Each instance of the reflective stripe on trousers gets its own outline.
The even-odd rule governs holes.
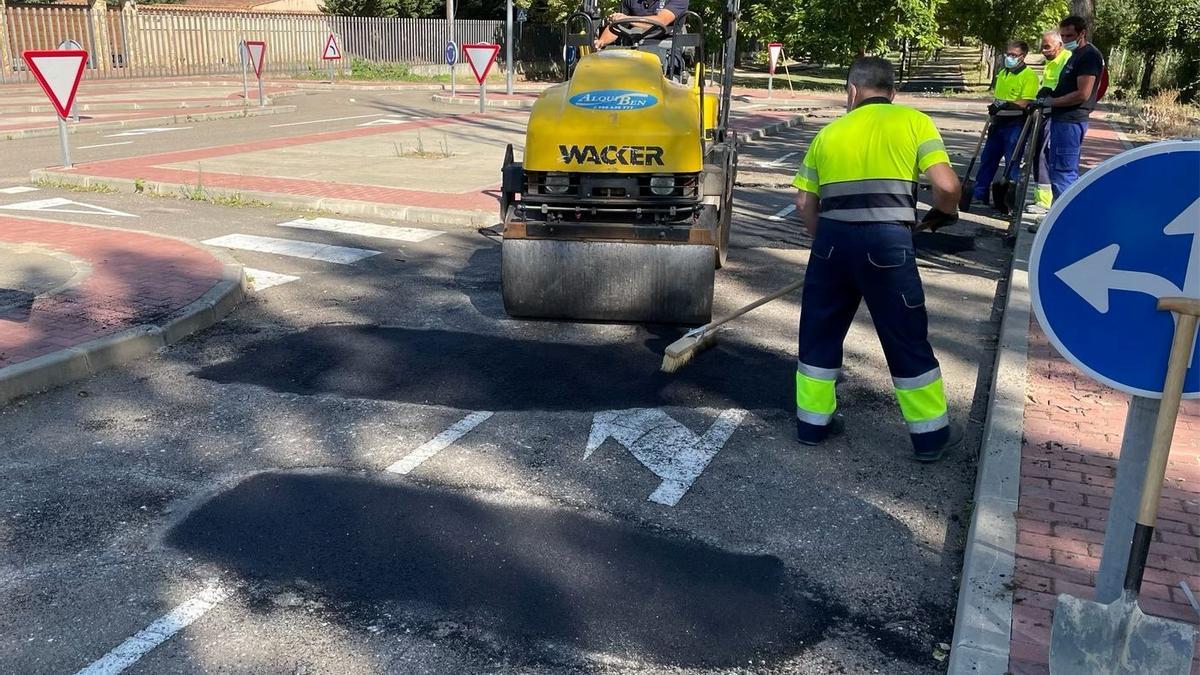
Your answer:
[[[836,409],[835,387],[839,369],[822,368],[798,362],[796,377],[796,395],[797,419],[810,425],[821,426],[828,424]]]
[[[919,376],[907,378],[892,377],[897,399],[910,433],[917,434],[933,432],[948,426],[947,405],[940,368],[936,368]]]

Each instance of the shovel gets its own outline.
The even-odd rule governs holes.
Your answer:
[[[1197,318],[1200,314],[1200,298],[1160,298],[1157,309],[1175,312],[1177,320],[1160,408],[1156,423],[1121,597],[1107,605],[1062,594],[1058,596],[1052,627],[1049,660],[1052,675],[1187,675],[1190,671],[1195,639],[1195,628],[1182,622],[1146,615],[1140,610],[1137,601],[1153,533],[1166,466],[1186,373],[1196,334]]]
[[[971,173],[978,159],[984,140],[995,117],[989,116],[982,131],[971,159],[967,167],[963,177],[959,206],[959,210],[963,212],[969,213],[971,209],[972,204],[975,179],[971,177]]]

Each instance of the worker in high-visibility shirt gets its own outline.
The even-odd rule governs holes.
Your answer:
[[[1043,32],[1040,50],[1046,60],[1044,65],[1041,88],[1038,93],[1039,97],[1048,96],[1057,86],[1063,68],[1071,57],[1071,52],[1064,48],[1060,33],[1056,29]],[[1035,175],[1036,179],[1034,209],[1048,210],[1052,204],[1052,188],[1049,169],[1049,140],[1051,120],[1048,114],[1043,119],[1043,128],[1038,140],[1039,151],[1035,157]]]
[[[1025,60],[1028,53],[1027,42],[1016,40],[1007,45],[1004,60],[1004,67],[997,75],[994,88],[994,100],[988,107],[988,113],[993,117],[987,139],[980,158],[973,198],[976,202],[987,203],[992,180],[995,176],[1002,157],[1005,162],[1007,179],[1011,182],[1017,182],[1021,151],[1017,146],[1028,108],[1037,97],[1039,81],[1036,73],[1026,65]],[[1008,213],[1008,204],[992,204],[999,212]]]
[[[919,111],[891,103],[895,95],[893,66],[882,58],[868,57],[855,60],[847,77],[848,113],[823,128],[813,139],[793,183],[799,190],[797,205],[809,233],[814,237],[805,277],[799,332],[799,356],[796,377],[797,430],[800,443],[815,445],[845,428],[837,409],[835,386],[841,369],[843,342],[862,299],[867,303],[891,373],[896,394],[918,461],[935,461],[962,438],[961,428],[950,424],[940,367],[927,337],[927,317],[911,232],[917,226],[916,193],[918,175],[924,171],[932,184],[933,206],[918,227],[934,230],[956,221],[960,186],[940,136],[931,119]]]

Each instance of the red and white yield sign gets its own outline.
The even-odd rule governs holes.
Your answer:
[[[465,57],[479,84],[483,84],[493,64],[500,49],[500,45],[491,43],[472,43],[461,46]]]
[[[324,60],[339,60],[343,57],[334,33],[329,33],[321,58]]]
[[[773,42],[768,44],[769,58],[769,73],[774,75],[776,68],[777,62],[783,51],[783,44],[781,43]]]
[[[261,74],[265,59],[266,43],[263,41],[244,41],[246,55],[257,77],[261,80]]]
[[[23,52],[23,59],[52,103],[59,116],[64,119],[69,116],[88,57],[87,52],[82,50],[55,50],[51,51],[31,50]]]

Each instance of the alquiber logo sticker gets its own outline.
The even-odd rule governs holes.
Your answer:
[[[587,109],[609,111],[623,111],[643,109],[657,104],[657,98],[650,94],[628,90],[599,90],[577,94],[569,99],[570,104]]]

